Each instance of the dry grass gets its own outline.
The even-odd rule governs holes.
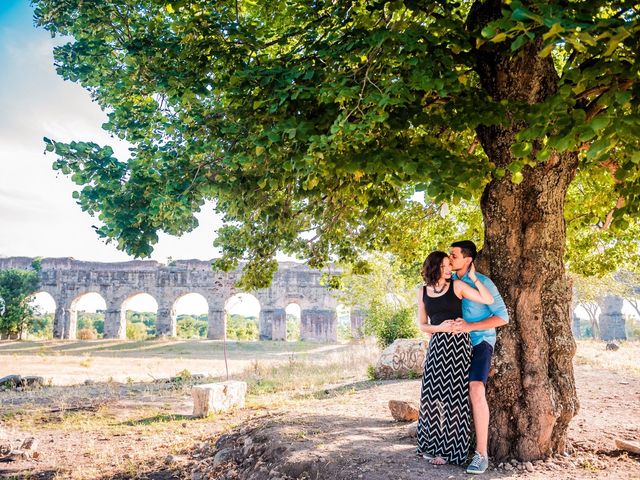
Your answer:
[[[618,371],[623,371],[635,375],[640,375],[640,342],[636,341],[622,341],[617,344],[621,347],[616,351],[606,350],[606,342],[590,340],[579,340],[577,343],[577,352],[573,362],[579,365],[587,365],[598,368],[603,368]]]

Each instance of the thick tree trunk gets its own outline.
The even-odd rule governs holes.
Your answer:
[[[490,276],[498,287],[509,309],[510,324],[499,329],[494,359],[494,374],[489,381],[487,394],[491,409],[489,454],[497,460],[513,457],[523,460],[537,459],[565,450],[568,423],[578,410],[572,363],[576,345],[571,332],[571,293],[564,270],[565,225],[563,212],[566,191],[575,174],[578,162],[575,154],[555,154],[544,163],[522,169],[523,179],[520,184],[513,183],[509,175],[495,179],[486,187],[481,203],[485,225],[485,240],[483,252]],[[476,52],[476,69],[485,91],[496,101],[504,99],[532,104],[541,102],[556,91],[557,77],[551,58],[538,58],[540,43],[533,42],[515,55],[509,51],[508,41],[503,44],[487,44]],[[514,159],[510,150],[516,134],[524,125],[515,121],[509,125],[477,128],[478,137],[490,160],[498,167],[507,167]],[[500,17],[500,1],[476,2],[471,10],[468,21],[469,29],[479,29],[491,20]]]
[[[573,373],[572,358],[575,353],[575,344],[571,331],[571,292],[567,285],[563,262],[565,238],[563,208],[566,188],[573,175],[576,163],[569,159],[556,157],[543,165],[526,171],[523,182],[517,186],[509,180],[494,181],[481,200],[485,223],[485,242],[483,254],[489,258],[489,274],[496,284],[509,308],[510,324],[500,329],[494,360],[495,373],[488,385],[488,396],[491,408],[490,437],[490,454],[497,459],[513,457],[525,460],[537,459],[565,450],[567,425],[578,409]]]

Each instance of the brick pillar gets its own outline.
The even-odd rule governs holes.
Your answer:
[[[264,307],[260,310],[259,317],[259,340],[272,340],[273,330],[273,317],[275,309],[272,307]],[[285,337],[286,339],[286,332]]]
[[[308,340],[326,342],[337,342],[337,318],[334,310],[312,308],[301,311],[301,340]]]
[[[63,302],[56,300],[56,308],[54,316],[53,333],[53,338],[61,339],[65,338],[65,333],[67,329],[69,310],[68,308],[65,308]]]
[[[580,323],[580,319],[574,312],[572,320],[572,330],[573,336],[577,339],[581,338]]]
[[[226,312],[218,306],[212,307],[210,305],[208,312],[208,327],[207,338],[212,339],[221,340],[225,338],[226,334]]]
[[[357,308],[353,308],[350,315],[351,331],[351,336],[355,339],[359,339],[363,337],[364,312]]]
[[[156,321],[156,336],[164,336],[175,337],[177,333],[177,318],[174,306],[175,302],[173,301],[162,301],[158,306]]]
[[[601,337],[602,341],[621,340],[626,340],[625,324],[625,320],[622,313],[623,299],[617,296],[611,295],[606,295],[600,306],[602,312],[599,317],[599,321]]]
[[[279,308],[272,311],[272,331],[271,340],[287,341],[286,322],[286,313],[285,309]]]
[[[126,339],[126,311],[121,309],[122,302],[114,303],[116,302],[107,302],[107,308],[105,312],[104,329],[103,338],[120,339]]]

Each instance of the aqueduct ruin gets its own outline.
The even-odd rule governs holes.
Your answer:
[[[104,338],[126,338],[126,310],[122,307],[129,298],[142,293],[150,294],[158,303],[156,329],[158,335],[175,336],[177,323],[174,305],[182,296],[192,293],[200,294],[208,302],[208,339],[223,339],[225,335],[225,302],[240,291],[235,286],[241,272],[237,270],[228,273],[212,271],[211,261],[189,260],[177,260],[167,266],[156,261],[136,261],[108,263],[78,261],[72,258],[43,258],[41,263],[39,292],[46,292],[54,299],[56,306],[54,320],[54,338],[75,339],[77,324],[77,301],[88,293],[98,293],[106,300]],[[251,292],[260,302],[259,328],[261,340],[286,340],[286,305],[294,303],[300,307],[301,326],[300,333],[301,339],[328,342],[337,341],[337,300],[330,290],[321,283],[322,272],[294,262],[282,262],[269,288]],[[0,258],[0,269],[30,269],[34,259],[27,257]],[[351,332],[357,337],[362,324],[361,314],[351,311]]]

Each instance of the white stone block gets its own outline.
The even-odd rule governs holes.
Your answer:
[[[247,389],[247,382],[237,381],[228,381],[222,382],[192,386],[192,396],[194,405],[193,414],[194,417],[205,417],[212,413],[224,412],[234,407],[243,407],[245,403],[245,397]]]

